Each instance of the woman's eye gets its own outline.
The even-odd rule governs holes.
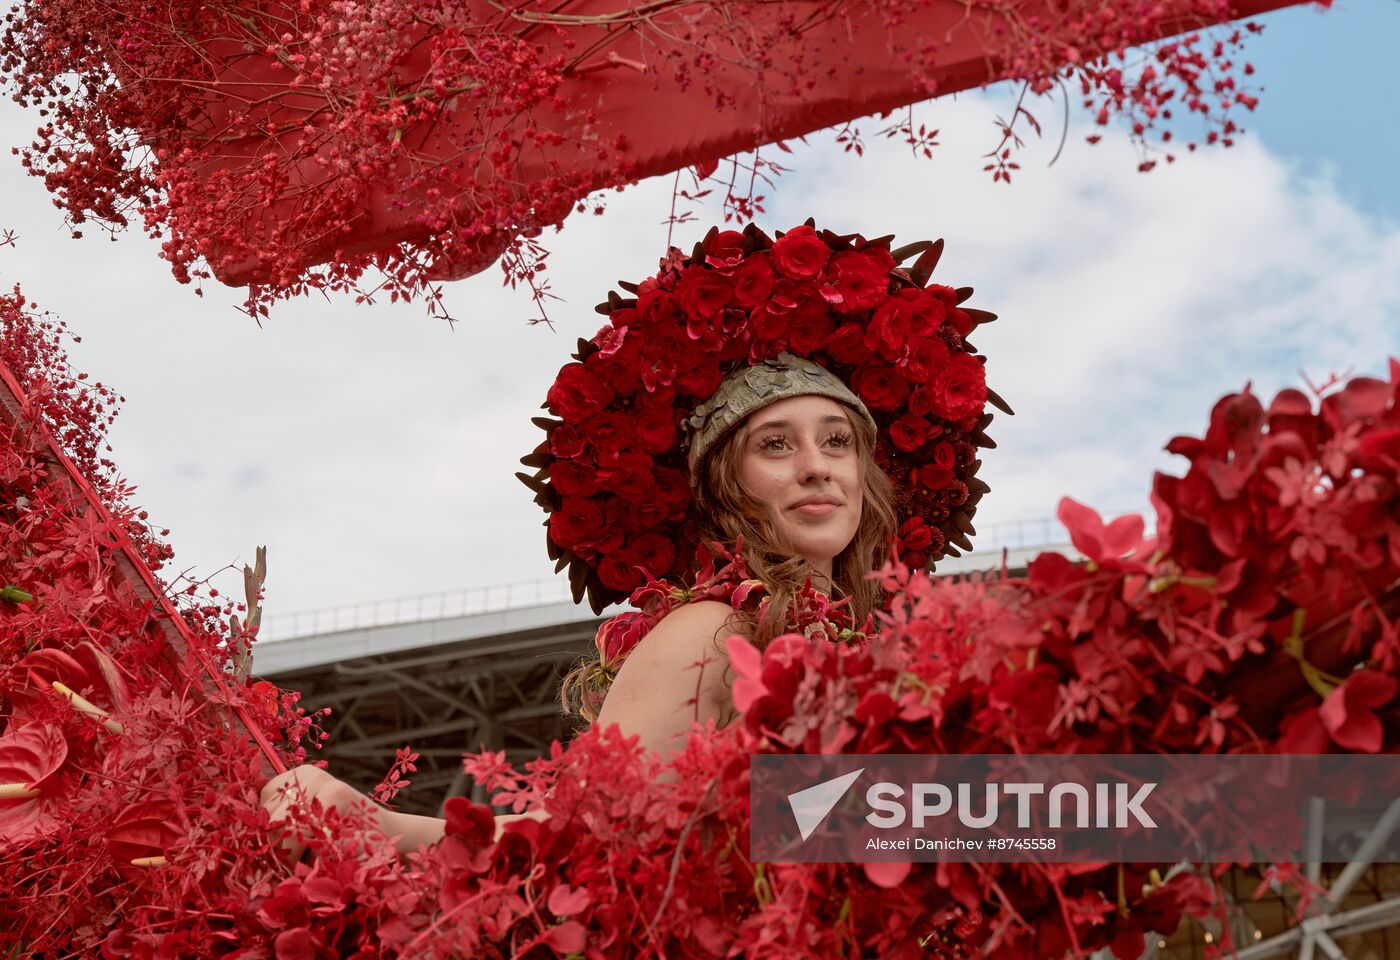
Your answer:
[[[828,437],[828,443],[833,446],[840,447],[848,447],[851,443],[853,438],[849,433],[834,433]]]
[[[787,439],[779,434],[765,438],[759,442],[759,450],[779,450],[785,448],[787,444]]]

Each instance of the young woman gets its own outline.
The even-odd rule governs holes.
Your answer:
[[[692,439],[691,456],[693,491],[706,542],[741,546],[743,567],[766,587],[759,612],[744,604],[707,599],[684,604],[667,613],[630,651],[607,690],[595,722],[638,736],[643,747],[668,757],[682,749],[692,723],[725,725],[733,719],[722,639],[737,632],[761,643],[790,629],[808,627],[799,611],[802,594],[810,589],[838,602],[842,622],[861,624],[878,605],[877,585],[867,576],[885,562],[896,530],[890,482],[873,457],[877,428],[865,405],[837,378],[813,364],[785,354],[778,362],[735,370],[714,395],[722,400],[749,394],[752,380],[776,370],[803,374],[741,405],[748,412],[735,423],[732,412],[710,420]],[[444,820],[386,810],[319,768],[307,764],[271,779],[261,793],[276,822],[285,818],[297,793],[343,811],[361,807],[404,852],[442,837]],[[578,688],[586,666],[565,678],[565,695]],[[498,832],[513,820],[542,813],[498,816]],[[592,707],[583,701],[575,708],[594,720]]]
[[[743,232],[712,230],[688,257],[672,249],[656,275],[598,306],[610,322],[560,370],[545,403],[553,417],[535,420],[549,435],[524,461],[539,472],[521,476],[548,514],[550,557],[569,569],[576,601],[587,595],[595,611],[629,595],[638,610],[607,621],[597,635],[600,658],[571,672],[561,690],[565,708],[591,722],[616,726],[665,758],[681,750],[693,722],[725,725],[734,718],[723,640],[737,632],[761,646],[781,633],[798,632],[817,642],[857,638],[879,606],[878,586],[870,577],[897,548],[904,562],[918,567],[967,542],[971,517],[986,485],[975,479],[990,402],[1006,409],[986,388],[983,364],[964,337],[992,315],[959,307],[970,291],[928,283],[942,246],[924,241],[892,250],[890,236],[874,240],[816,230],[812,221],[771,238],[751,223]],[[444,821],[385,810],[317,768],[302,766],[267,783],[262,798],[278,821],[298,795],[341,809],[361,808],[406,851],[442,837]],[[542,812],[497,817],[498,833],[510,821]]]

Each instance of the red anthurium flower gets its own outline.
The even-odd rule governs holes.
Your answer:
[[[178,823],[178,814],[172,803],[161,800],[135,802],[117,814],[106,836],[107,846],[118,868],[130,867],[133,861],[156,857],[173,857],[184,841],[185,831]]]
[[[7,795],[0,795],[0,847],[22,843],[46,832],[55,820],[55,804],[49,788],[68,756],[68,745],[61,732],[49,724],[31,723],[9,728],[0,739],[0,785]]]
[[[1358,752],[1375,753],[1381,750],[1383,743],[1383,727],[1374,710],[1394,700],[1399,685],[1394,677],[1369,670],[1363,670],[1351,675],[1345,682],[1330,693],[1318,709],[1318,714],[1332,740],[1344,748]]]

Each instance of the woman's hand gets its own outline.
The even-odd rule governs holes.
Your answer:
[[[391,812],[383,809],[352,787],[314,765],[302,765],[274,777],[263,787],[260,796],[261,805],[268,810],[274,830],[288,821],[295,807],[316,800],[326,809],[334,809],[341,813],[366,813],[370,815],[371,822],[382,835],[392,827]],[[300,858],[306,846],[296,838],[294,830],[288,829],[281,846],[288,851],[293,864]]]

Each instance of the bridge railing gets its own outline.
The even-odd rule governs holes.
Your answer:
[[[260,637],[262,641],[291,639],[343,631],[505,611],[568,602],[571,598],[567,577],[563,575],[425,594],[370,600],[311,610],[269,615],[264,620]],[[974,540],[976,554],[1057,546],[1069,543],[1068,533],[1056,518],[1035,518],[980,524]]]

